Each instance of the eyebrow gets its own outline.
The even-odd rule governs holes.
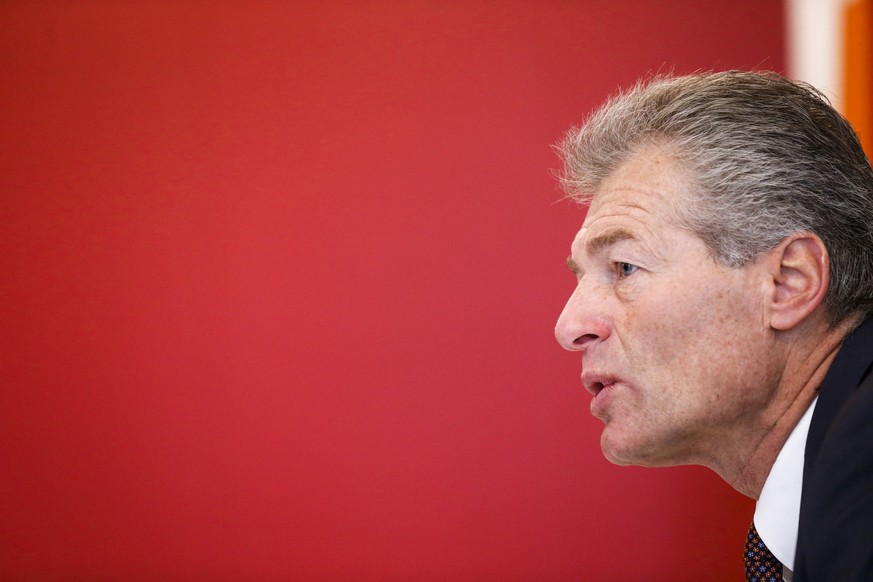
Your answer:
[[[637,238],[631,232],[622,228],[617,228],[606,232],[588,240],[585,244],[585,251],[587,256],[591,256],[600,252],[605,248],[625,240],[634,240]]]
[[[587,256],[591,256],[600,252],[605,248],[624,240],[636,240],[636,237],[629,231],[622,228],[616,228],[601,234],[589,240],[585,244],[585,252]],[[578,276],[582,274],[583,270],[570,255],[567,259],[567,265],[571,272]]]
[[[582,270],[577,264],[572,257],[573,256],[568,256],[566,262],[568,269],[578,277],[582,274]]]

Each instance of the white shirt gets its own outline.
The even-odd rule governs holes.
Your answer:
[[[778,455],[765,482],[758,500],[754,516],[754,523],[760,537],[770,551],[783,565],[785,582],[790,582],[793,573],[798,531],[805,449],[811,418],[817,402],[817,396],[793,430]]]

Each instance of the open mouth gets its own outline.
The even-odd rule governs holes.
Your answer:
[[[583,374],[583,385],[593,396],[597,397],[603,390],[608,388],[615,384],[618,380],[615,378],[598,374],[592,373],[590,374]]]
[[[588,388],[591,393],[596,397],[606,386],[601,382],[595,382],[588,387]]]
[[[610,408],[612,407],[613,398],[612,396],[615,389],[618,385],[618,380],[610,378],[600,378],[602,379],[593,380],[585,383],[585,387],[592,395],[590,406],[593,415],[604,420],[608,417]]]

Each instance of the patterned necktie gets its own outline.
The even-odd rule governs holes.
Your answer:
[[[760,538],[753,522],[747,537],[744,552],[744,557],[746,577],[748,582],[783,582],[783,566],[772,554]]]

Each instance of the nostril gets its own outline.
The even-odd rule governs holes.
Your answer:
[[[572,343],[576,346],[583,346],[591,341],[595,340],[598,336],[595,334],[585,334],[576,338]]]

